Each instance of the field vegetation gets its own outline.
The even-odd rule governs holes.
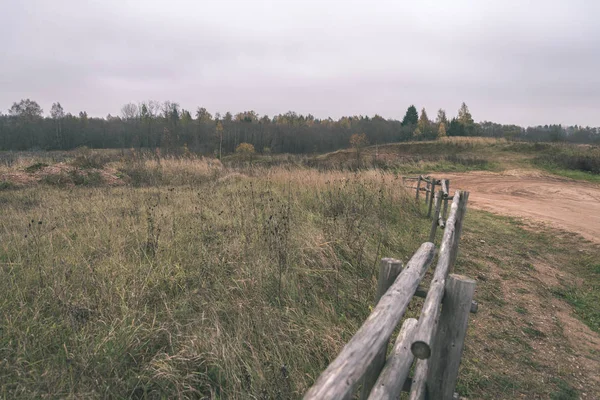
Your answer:
[[[539,163],[539,151],[501,140],[439,141],[362,148],[357,161],[356,148],[320,156],[252,155],[245,152],[218,159],[200,157],[184,151],[175,156],[153,151],[117,150],[34,153],[2,153],[0,164],[0,393],[3,398],[299,398],[368,316],[373,302],[379,258],[394,257],[406,261],[428,236],[429,223],[413,196],[401,187],[401,173],[432,170],[502,169]],[[600,391],[597,374],[600,356],[599,330],[600,248],[573,235],[469,209],[456,271],[476,279],[480,312],[472,316],[457,391],[470,398],[596,398]],[[421,302],[416,299],[407,316],[417,315]],[[587,335],[587,347],[572,339],[573,335]],[[551,144],[542,155],[558,151]],[[592,150],[572,150],[574,157]]]

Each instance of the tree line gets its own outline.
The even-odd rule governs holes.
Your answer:
[[[419,113],[414,105],[409,106],[402,121],[375,116],[344,116],[337,120],[316,118],[310,114],[302,115],[291,111],[271,117],[251,111],[213,115],[204,108],[199,106],[193,113],[174,102],[147,101],[138,104],[130,103],[123,106],[119,116],[108,115],[104,118],[89,117],[84,110],[75,115],[65,111],[59,102],[52,105],[49,115],[45,115],[37,101],[25,99],[13,104],[6,114],[0,113],[0,150],[67,150],[84,146],[92,148],[161,148],[167,151],[174,151],[185,146],[192,152],[220,155],[234,152],[240,143],[250,143],[258,152],[289,153],[307,153],[326,152],[347,147],[353,134],[364,134],[364,141],[371,144],[380,144],[416,140],[431,140],[447,136],[474,136],[503,137],[516,140],[549,141],[568,141],[578,143],[600,143],[600,128],[554,125],[523,128],[515,125],[505,125],[488,122],[476,123],[464,102],[454,118],[448,119],[444,110],[438,110],[435,120],[431,120],[424,108]]]

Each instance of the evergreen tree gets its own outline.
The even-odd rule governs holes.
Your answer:
[[[465,136],[465,130],[464,126],[457,118],[453,118],[450,122],[449,127],[447,131],[448,136]]]
[[[419,116],[416,107],[412,105],[408,107],[408,108],[402,122],[402,126],[414,125],[418,123]]]

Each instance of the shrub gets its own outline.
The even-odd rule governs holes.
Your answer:
[[[48,166],[48,164],[37,162],[25,168],[25,171],[29,173],[33,173],[38,171]]]
[[[237,147],[235,151],[237,154],[250,155],[255,153],[255,149],[253,145],[248,143],[240,143]]]
[[[86,169],[102,169],[108,161],[108,159],[98,152],[94,152],[86,147],[82,147],[75,150],[76,157],[71,163],[71,165],[77,168]]]

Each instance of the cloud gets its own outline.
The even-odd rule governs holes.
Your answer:
[[[362,114],[401,118],[408,104],[426,107],[432,116],[439,107],[453,114],[462,101],[466,101],[476,119],[525,124],[559,123],[600,125],[594,105],[600,103],[600,27],[594,19],[600,12],[600,3],[585,1],[418,1],[200,1],[84,1],[66,0],[59,3],[36,0],[25,2],[9,0],[0,19],[0,34],[5,38],[0,73],[0,108],[8,108],[12,102],[27,97],[38,100],[47,111],[53,101],[60,101],[71,113],[86,109],[90,115],[116,114],[124,103],[149,99],[170,99],[191,110],[200,105],[214,111],[238,111],[250,109],[271,115],[291,110],[320,117]]]

